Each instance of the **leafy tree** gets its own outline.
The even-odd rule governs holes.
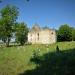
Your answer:
[[[24,45],[24,44],[27,40],[28,29],[26,24],[22,23],[18,23],[18,25],[17,23],[15,27],[16,33],[16,42],[19,43],[21,44],[19,45]]]
[[[1,32],[2,30],[1,36],[2,34],[2,39],[6,42],[6,46],[9,46],[9,43],[12,36],[13,28],[13,27],[16,22],[16,21],[18,14],[18,9],[14,6],[7,5],[7,6],[3,8],[0,12],[1,16],[0,21],[1,24],[0,25],[2,28]],[[0,29],[1,29],[1,28],[0,27]]]
[[[66,25],[61,25],[59,28],[58,32],[57,33],[57,37],[59,41],[71,41],[72,39],[72,29],[69,25],[65,24]]]
[[[75,28],[73,28],[72,31],[72,40],[75,41]]]
[[[6,34],[5,36],[6,31],[5,33],[4,21],[3,19],[0,19],[0,40],[2,40],[5,44],[6,40]]]

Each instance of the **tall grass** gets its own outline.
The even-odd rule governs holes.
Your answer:
[[[23,72],[27,70],[31,70],[35,68],[36,66],[36,64],[30,62],[30,59],[33,55],[34,50],[39,50],[40,48],[40,56],[44,55],[46,53],[51,52],[55,52],[56,51],[56,47],[58,44],[58,46],[61,51],[67,50],[70,49],[68,50],[75,48],[75,42],[74,41],[72,42],[59,42],[55,44],[49,45],[30,45],[20,46],[6,47],[0,47],[0,75],[18,75],[18,74]]]

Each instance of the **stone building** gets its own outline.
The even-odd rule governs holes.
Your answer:
[[[30,31],[29,30],[28,37],[28,42],[34,44],[51,44],[56,42],[56,34],[55,30],[54,30],[47,28],[41,28],[37,25],[34,25]]]

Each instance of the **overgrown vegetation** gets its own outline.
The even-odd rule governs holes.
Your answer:
[[[24,45],[25,41],[26,43],[27,41],[28,29],[26,24],[24,23],[18,23],[15,25],[15,29],[16,41],[18,43],[20,43],[20,45]]]
[[[0,12],[1,16],[0,16],[0,38],[3,42],[6,43],[7,48],[9,46],[9,44],[13,35],[13,33],[16,34],[15,36],[16,36],[17,40],[21,45],[24,45],[24,43],[26,42],[27,39],[28,28],[27,28],[27,25],[23,23],[18,23],[16,21],[18,17],[19,12],[18,12],[18,8],[14,6],[8,5],[4,7]],[[16,26],[17,28],[15,28]],[[18,24],[18,25],[17,24]],[[17,26],[16,25],[17,25]]]
[[[60,41],[72,41],[73,40],[74,42],[75,38],[75,28],[70,27],[69,25],[65,24],[66,25],[61,25],[57,31],[57,40]]]
[[[58,53],[54,52],[48,53],[46,54],[39,58],[42,58],[38,60],[41,62],[39,62],[39,66],[37,67],[33,70],[29,70],[22,74],[19,75],[75,75],[75,69],[74,71],[75,67],[75,49],[70,49],[70,51],[65,51]],[[33,61],[33,62],[37,62],[35,61],[37,60]]]
[[[9,46],[9,43],[11,39],[13,30],[13,27],[16,21],[18,14],[17,8],[14,6],[10,6],[8,5],[0,11],[1,16],[0,21],[0,36],[3,42],[6,43],[6,46]]]
[[[48,65],[49,67],[52,66],[56,67],[55,66],[57,64],[58,65],[62,64],[59,62],[63,61],[64,64],[65,61],[68,62],[70,58],[71,61],[71,57],[73,59],[71,62],[72,64],[72,61],[74,62],[74,57],[75,59],[74,52],[75,54],[74,50],[71,50],[75,48],[75,43],[74,41],[72,42],[60,42],[55,44],[49,45],[34,45],[18,46],[14,46],[7,48],[9,47],[0,47],[0,75],[17,75],[25,73],[23,74],[26,75],[27,74],[32,75],[36,75],[40,74],[38,72],[38,70],[46,74],[47,70],[46,72],[47,69],[49,74],[50,70],[50,68],[49,69],[48,71]],[[35,57],[38,57],[37,55],[38,55],[38,53],[36,55],[36,53],[40,48],[39,55],[39,60],[40,59],[42,60],[39,62],[33,63],[31,60],[30,62],[31,58],[33,58],[33,54],[37,56]],[[60,55],[55,54],[56,52],[56,48],[57,44],[61,53],[62,51],[61,55],[59,54]],[[61,68],[57,70],[57,72],[64,69],[65,68],[62,68],[67,66],[66,64],[62,67],[58,66]],[[56,64],[54,65],[53,64],[53,63],[51,64],[48,62],[52,61],[52,60],[56,62]],[[43,68],[37,70],[36,69],[37,68],[35,67],[40,67],[43,66]],[[35,74],[31,72],[35,72],[35,70],[36,70],[36,73],[37,74]],[[52,70],[53,74],[56,70],[54,72],[53,68]],[[43,59],[43,63],[39,63],[42,61]],[[48,55],[49,55],[51,56],[48,57]],[[46,53],[47,56],[45,56]],[[59,75],[61,73],[57,74]],[[33,51],[37,51],[35,52]],[[63,58],[64,56],[64,60]],[[44,63],[46,64],[43,64]],[[74,67],[74,64],[73,65]],[[27,71],[28,70],[30,71]]]

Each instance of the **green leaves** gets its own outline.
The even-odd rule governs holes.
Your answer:
[[[22,23],[18,23],[15,27],[16,31],[16,40],[19,44],[20,42],[20,45],[24,45],[24,44],[27,40],[28,29],[26,24]]]
[[[58,33],[57,31],[58,40],[65,41],[71,41],[72,39],[72,29],[69,25],[65,24],[66,25],[61,25],[59,28]]]
[[[6,42],[6,45],[9,46],[9,43],[11,38],[13,34],[11,33],[15,33],[16,35],[16,41],[22,45],[24,45],[24,44],[27,40],[27,36],[28,30],[27,25],[23,23],[16,23],[16,20],[18,16],[18,8],[17,8],[14,6],[7,5],[7,6],[2,9],[0,13],[1,13],[0,27],[0,36],[3,41]]]
[[[15,6],[13,6],[7,5],[6,7],[1,10],[1,14],[2,18],[4,18],[8,20],[9,22],[13,22],[17,19],[18,13],[17,9],[18,10]]]
[[[6,43],[9,47],[9,43],[12,36],[13,30],[13,26],[16,22],[16,21],[18,14],[18,9],[14,6],[7,5],[7,6],[2,9],[0,13],[1,14],[0,25],[1,29],[0,27],[1,31],[0,29],[1,33],[2,34],[0,34],[2,39],[6,39]]]
[[[75,28],[73,28],[72,31],[72,40],[74,40],[75,42]]]

